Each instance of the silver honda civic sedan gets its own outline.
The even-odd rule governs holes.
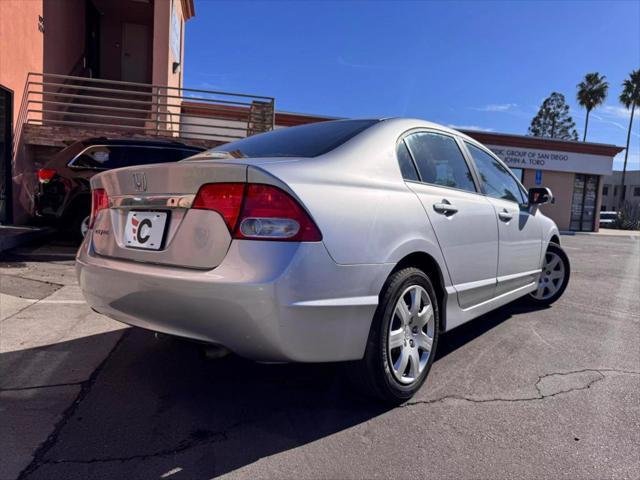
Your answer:
[[[521,297],[544,306],[558,300],[569,283],[570,266],[554,222],[542,214],[538,205],[552,201],[552,193],[546,188],[525,189],[500,159],[478,142],[454,130],[417,119],[331,121],[273,131],[229,143],[177,163],[139,166],[109,171],[93,177],[91,229],[77,255],[77,275],[86,300],[95,310],[129,325],[205,342],[263,362],[349,362],[348,370],[364,389],[390,403],[407,401],[422,385],[434,359],[440,334]]]

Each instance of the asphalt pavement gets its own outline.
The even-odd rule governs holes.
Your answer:
[[[90,311],[83,302],[73,274],[73,247],[61,243],[14,251],[0,261],[0,426],[0,479],[208,479],[219,476],[231,478],[436,478],[566,478],[577,479],[640,478],[640,237],[563,236],[562,241],[572,262],[572,279],[563,297],[549,309],[534,310],[516,302],[443,335],[431,374],[418,395],[404,406],[391,409],[358,397],[350,388],[339,365],[261,365],[233,356],[216,360],[208,359],[199,345],[128,328]]]

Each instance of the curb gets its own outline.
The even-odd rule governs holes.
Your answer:
[[[633,238],[640,238],[640,231],[634,230],[618,230],[611,232],[600,230],[597,232],[586,232],[562,231],[559,233],[563,236],[586,236],[615,237],[624,238],[628,237]]]
[[[46,237],[54,233],[55,230],[48,228],[22,227],[0,225],[0,252],[4,252],[27,244]]]

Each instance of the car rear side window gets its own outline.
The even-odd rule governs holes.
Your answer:
[[[287,128],[283,128],[222,145],[210,150],[214,152],[230,152],[236,157],[315,157],[328,152],[338,147],[380,120],[341,120],[322,122]]]
[[[484,193],[489,196],[512,201],[520,204],[525,203],[522,191],[514,177],[509,173],[508,169],[493,157],[479,148],[465,141],[465,143],[476,165],[480,178],[481,186]]]
[[[397,145],[397,153],[398,161],[403,178],[407,180],[419,181],[419,177],[409,151],[403,140]]]
[[[175,162],[196,154],[200,150],[195,150],[171,147],[118,146],[106,146],[96,145],[87,149],[69,163],[69,167],[82,169],[105,170],[135,165],[141,165],[157,163]]]
[[[422,182],[460,189],[472,192],[477,192],[471,172],[454,138],[450,136],[436,133],[425,132],[409,135],[405,140],[417,165]]]

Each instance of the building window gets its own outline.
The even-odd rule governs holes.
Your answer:
[[[613,193],[614,197],[616,197],[617,199],[618,193],[618,186],[615,186],[614,189],[614,195]]]
[[[602,195],[604,196],[608,196],[609,186],[607,185],[606,184],[603,188]]]
[[[633,189],[633,196],[637,197],[640,196],[640,186],[634,186]]]

